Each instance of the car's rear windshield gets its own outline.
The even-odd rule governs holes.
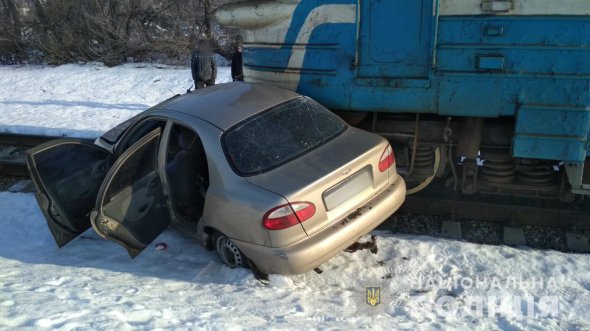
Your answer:
[[[223,138],[223,143],[230,162],[240,175],[247,176],[258,174],[268,171],[294,159],[318,147],[332,139],[345,130],[347,126],[340,118],[310,98],[300,97],[286,102],[246,120],[227,131]]]

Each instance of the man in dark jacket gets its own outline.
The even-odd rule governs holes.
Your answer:
[[[199,49],[191,56],[191,70],[193,79],[195,82],[195,90],[207,86],[215,85],[217,70],[214,55],[208,42],[205,41],[200,43]]]
[[[233,56],[232,59],[231,70],[231,74],[233,81],[244,81],[243,71],[242,66],[243,65],[242,58],[242,47],[243,46],[239,45],[236,52]]]

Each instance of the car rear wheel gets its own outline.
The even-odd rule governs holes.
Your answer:
[[[222,262],[226,265],[231,268],[242,267],[247,265],[247,260],[245,256],[233,242],[229,238],[222,234],[216,235],[215,244],[216,251]]]

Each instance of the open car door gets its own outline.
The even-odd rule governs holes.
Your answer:
[[[89,215],[95,204],[99,188],[114,161],[114,157],[107,151],[91,143],[78,139],[58,139],[46,143],[26,151],[26,159],[31,178],[36,188],[36,198],[46,219],[51,232],[60,248],[91,227]]]
[[[123,246],[133,259],[171,224],[171,218],[163,191],[161,179],[158,170],[158,151],[161,132],[159,128],[152,131],[134,144],[119,157],[107,175],[99,191],[95,209],[91,216],[91,223],[96,232],[102,236]]]

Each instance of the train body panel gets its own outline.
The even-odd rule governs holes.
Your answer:
[[[216,14],[221,24],[242,28],[244,48],[244,73],[247,81],[268,83],[284,87],[312,97],[331,109],[339,111],[436,114],[449,117],[513,118],[514,124],[511,151],[513,157],[564,161],[582,165],[590,153],[590,2],[583,0],[546,1],[540,0],[279,0],[275,1],[249,1],[227,6]],[[261,14],[266,18],[256,21],[256,14]]]

